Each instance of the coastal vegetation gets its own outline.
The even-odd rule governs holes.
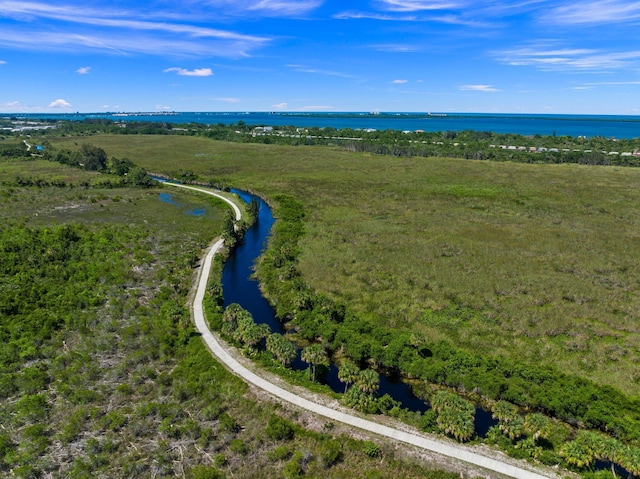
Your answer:
[[[188,136],[97,135],[86,140],[113,155],[130,158],[147,171],[161,171],[173,177],[258,191],[274,204],[279,221],[257,272],[280,317],[303,343],[321,346],[324,352],[361,370],[399,372],[414,383],[414,389],[432,402],[434,410],[419,420],[425,430],[440,430],[462,440],[468,439],[469,398],[486,404],[500,423],[486,438],[514,455],[584,469],[597,459],[616,463],[637,474],[640,434],[637,365],[639,358],[637,259],[638,172],[635,168],[525,164],[456,159],[388,156],[349,152],[344,148],[229,143]],[[80,151],[82,141],[75,137],[49,139],[53,149]],[[235,340],[258,346],[246,317]],[[267,338],[276,360],[286,365],[285,346]],[[388,414],[401,414],[390,405]],[[346,385],[358,383],[354,376]]]

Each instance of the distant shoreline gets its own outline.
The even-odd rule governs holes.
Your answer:
[[[242,123],[253,126],[289,126],[310,128],[363,129],[410,131],[489,131],[500,134],[538,135],[547,136],[598,137],[628,139],[640,138],[640,116],[622,115],[534,114],[510,113],[391,112],[180,112],[168,111],[164,112],[121,112],[0,114],[0,118],[17,118],[27,120],[53,120],[82,121],[88,119],[107,119],[116,122],[161,122],[175,124],[233,124]]]

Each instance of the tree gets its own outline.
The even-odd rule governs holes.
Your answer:
[[[240,340],[247,346],[252,349],[256,348],[265,337],[270,333],[270,329],[268,325],[264,324],[257,325],[251,318],[251,323],[242,326],[240,333]]]
[[[111,160],[111,172],[119,176],[124,176],[135,166],[133,162],[127,158],[120,159],[113,157]]]
[[[227,335],[233,336],[238,327],[238,322],[239,318],[245,310],[237,303],[233,303],[228,305],[222,316],[223,325],[222,323],[222,332]]]
[[[575,466],[578,468],[583,468],[591,465],[596,460],[592,450],[579,441],[571,441],[564,444],[559,451],[560,456],[562,456],[568,464]]]
[[[620,453],[620,465],[632,474],[636,476],[640,476],[640,449],[636,447],[627,446],[623,447]]]
[[[275,333],[267,336],[266,343],[267,350],[271,352],[284,366],[288,366],[296,358],[297,354],[296,346],[282,335],[278,333]]]
[[[323,346],[319,344],[313,344],[303,350],[301,357],[302,360],[310,365],[312,373],[312,381],[315,381],[316,371],[316,367],[319,365],[323,365],[328,366],[329,362],[327,354]]]
[[[107,165],[107,156],[105,151],[101,148],[91,145],[87,144],[83,144],[80,151],[85,169],[90,170],[97,171],[101,171],[105,169]]]
[[[371,369],[366,369],[359,372],[355,383],[358,388],[364,393],[372,395],[378,390],[380,381],[379,374]]]
[[[499,427],[509,438],[513,440],[520,436],[524,433],[524,421],[518,412],[516,406],[506,401],[499,401],[494,405],[493,412],[493,418],[499,420]]]
[[[144,169],[139,167],[133,167],[127,174],[127,183],[130,185],[148,188],[154,186],[154,181],[149,177]]]
[[[339,380],[345,384],[345,393],[347,392],[348,386],[355,383],[358,377],[360,371],[356,364],[350,361],[344,361],[340,366],[338,372],[338,376]]]
[[[532,413],[525,416],[524,427],[527,432],[532,435],[534,441],[537,441],[538,438],[546,438],[549,433],[551,423],[549,419],[542,414],[538,413]]]
[[[439,428],[444,432],[462,441],[470,439],[473,435],[474,431],[474,417],[475,409],[472,403],[449,391],[440,390],[434,393],[431,398],[431,403],[434,410],[438,413],[437,422]]]

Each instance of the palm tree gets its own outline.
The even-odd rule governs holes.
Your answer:
[[[252,349],[256,348],[259,343],[270,333],[270,329],[268,325],[264,324],[257,324],[252,321],[250,325],[249,323],[244,329],[243,327],[241,337],[243,343],[247,346]]]
[[[356,386],[363,392],[371,395],[375,393],[379,388],[380,378],[378,373],[371,369],[366,369],[359,372],[356,381]]]
[[[542,414],[538,413],[532,413],[525,416],[524,427],[527,432],[532,435],[534,442],[535,442],[540,438],[546,438],[550,431],[551,422],[547,417]]]
[[[344,361],[340,366],[338,372],[338,376],[339,380],[345,384],[345,392],[346,394],[349,385],[355,383],[358,377],[360,371],[356,364],[350,361]]]
[[[578,468],[582,468],[590,466],[595,460],[593,452],[587,445],[576,440],[565,443],[561,448],[559,452],[560,456],[562,456],[568,464],[576,466]]]
[[[629,472],[635,476],[640,476],[640,449],[636,447],[626,446],[620,452],[620,465],[623,467]]]
[[[437,423],[439,428],[446,433],[451,435],[461,441],[468,440],[473,436],[474,430],[474,420],[475,408],[472,403],[449,391],[441,390],[435,392],[432,396],[430,401],[433,408],[438,414]]]
[[[236,329],[238,324],[237,321],[239,316],[244,310],[238,303],[233,303],[228,305],[224,312],[222,317],[223,323],[223,333],[231,335]]]
[[[268,336],[266,340],[266,348],[285,366],[289,365],[297,356],[297,350],[294,344],[279,333],[275,333]]]
[[[522,435],[524,431],[524,421],[518,412],[516,406],[506,401],[499,401],[494,405],[493,412],[493,418],[499,420],[499,427],[509,438],[513,440]]]
[[[303,350],[301,357],[302,360],[310,365],[312,372],[312,381],[315,381],[316,372],[316,368],[318,365],[322,365],[329,366],[329,361],[326,352],[324,348],[321,344],[313,344]]]

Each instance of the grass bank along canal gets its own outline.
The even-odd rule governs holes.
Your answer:
[[[252,277],[255,263],[266,247],[274,220],[270,207],[260,198],[238,190],[231,190],[248,204],[254,199],[259,203],[258,219],[246,232],[243,239],[226,260],[222,275],[222,284],[225,308],[235,302],[250,313],[257,324],[267,324],[273,332],[286,334],[273,309],[261,293],[258,281]],[[423,412],[429,409],[429,404],[412,394],[410,385],[397,378],[389,378],[380,374],[379,395],[388,394],[391,398],[400,403],[401,407],[412,411]],[[477,406],[475,417],[475,432],[477,436],[484,437],[491,426],[498,423],[492,417],[490,413]],[[320,381],[327,385],[335,392],[344,393],[345,384],[338,379],[338,367],[331,363],[326,374],[319,377]],[[308,366],[300,358],[300,350],[298,356],[291,366],[296,370],[304,370]]]

